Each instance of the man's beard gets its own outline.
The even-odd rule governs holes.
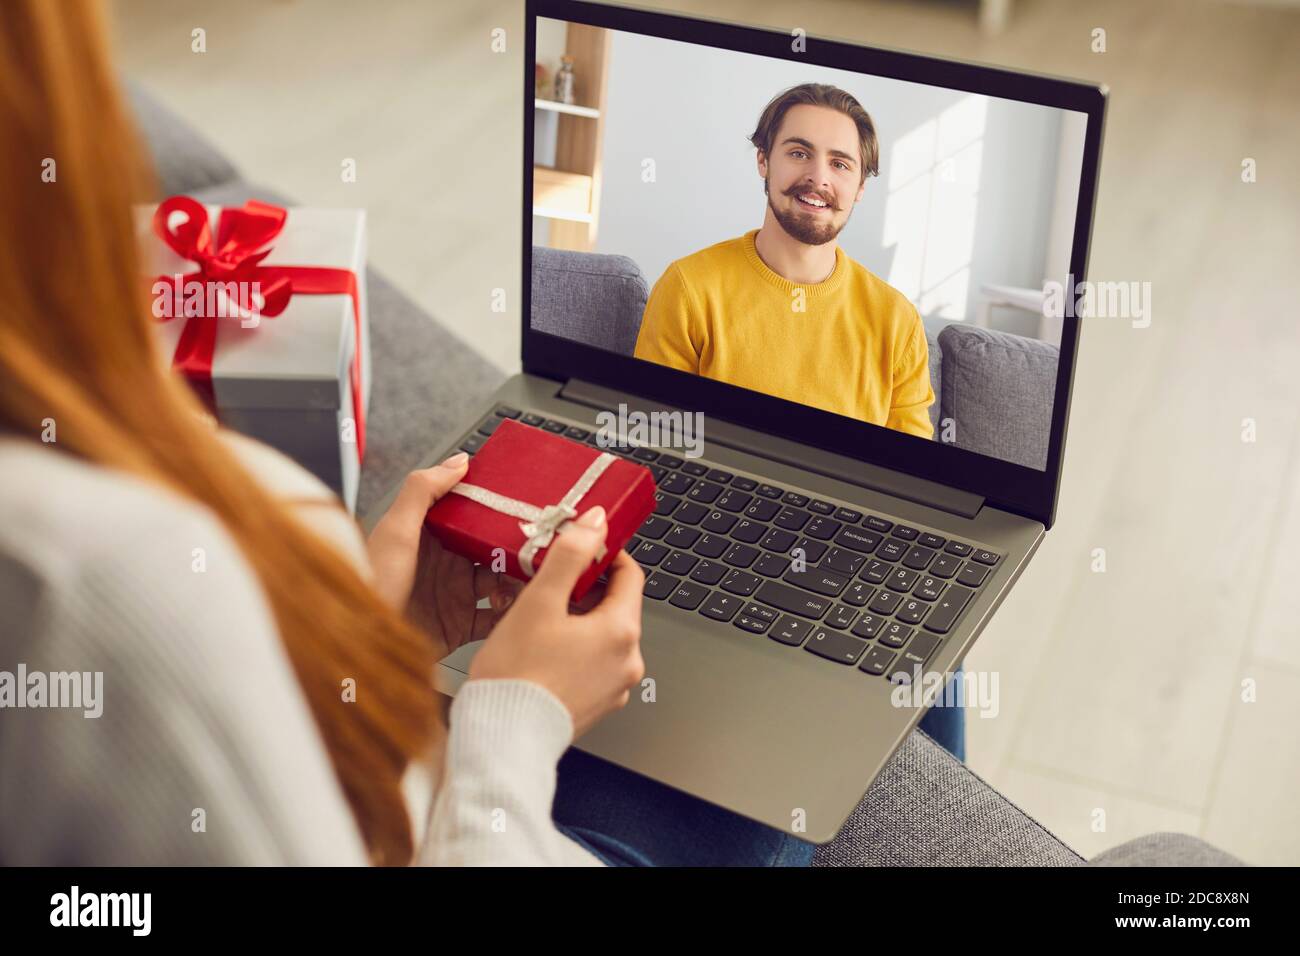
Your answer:
[[[823,245],[835,239],[847,224],[848,218],[837,226],[833,221],[818,222],[814,213],[805,213],[800,210],[786,212],[778,209],[772,201],[770,191],[770,183],[765,178],[765,193],[768,198],[768,204],[778,222],[787,233],[798,242],[814,246]],[[788,196],[794,203],[799,201],[792,196]]]

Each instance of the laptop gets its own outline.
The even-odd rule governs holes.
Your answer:
[[[573,743],[580,750],[816,844],[831,840],[926,710],[926,699],[895,692],[956,671],[1054,523],[1079,329],[1074,311],[1047,306],[1053,287],[1070,297],[1085,274],[1107,93],[1092,85],[778,31],[604,4],[532,0],[526,4],[522,278],[522,373],[508,380],[427,464],[460,448],[474,454],[506,418],[641,461],[657,479],[657,509],[626,547],[646,572],[642,646],[647,678],[625,706]],[[851,308],[790,315],[791,322],[841,323],[835,334],[765,340],[754,330],[773,332],[762,280],[821,263],[831,274],[792,282],[811,294],[834,283]],[[786,108],[761,163],[753,139],[769,106],[800,85],[812,99]],[[454,695],[477,648],[465,646],[439,664],[439,688]],[[869,136],[837,91],[847,92],[870,118]],[[786,137],[795,116],[825,121]]]

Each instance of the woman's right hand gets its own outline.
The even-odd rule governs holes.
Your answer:
[[[630,698],[630,689],[641,681],[645,670],[640,648],[643,572],[625,551],[620,550],[609,568],[609,580],[602,599],[586,613],[570,614],[569,597],[580,575],[591,563],[606,535],[605,509],[597,506],[585,513],[555,537],[538,572],[520,592],[470,663],[469,679],[521,679],[535,681],[556,695],[572,714],[576,738],[609,713],[624,706]]]

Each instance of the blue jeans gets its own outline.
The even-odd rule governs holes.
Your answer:
[[[571,747],[560,760],[553,816],[558,829],[611,866],[809,866],[816,846],[792,835],[751,820]],[[961,760],[964,755],[964,713],[961,708],[932,708],[919,724],[924,731]]]

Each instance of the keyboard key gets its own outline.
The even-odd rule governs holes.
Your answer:
[[[564,433],[565,437],[569,438],[576,441],[586,441],[590,434],[588,430],[580,428],[576,426],[570,426]]]
[[[844,527],[834,538],[836,544],[867,554],[872,553],[882,540],[881,535],[851,527]]]
[[[740,570],[731,570],[720,584],[723,589],[731,593],[746,597],[751,596],[763,580],[757,576]]]
[[[947,553],[962,557],[970,555],[973,549],[971,545],[955,541],[949,541],[944,549]]]
[[[699,530],[678,525],[673,527],[672,531],[663,539],[665,543],[672,547],[683,550],[690,549],[701,534]]]
[[[775,500],[781,497],[783,493],[783,489],[767,484],[760,484],[756,492],[763,497]]]
[[[788,558],[765,551],[758,560],[753,564],[752,569],[760,574],[770,577],[778,577],[785,572],[791,563]]]
[[[690,579],[696,582],[709,585],[716,585],[730,569],[721,563],[704,560],[690,574]]]
[[[902,563],[905,567],[924,571],[937,552],[929,547],[917,545],[911,548],[904,557]]]
[[[544,417],[534,413],[528,412],[529,413],[524,413],[521,420],[525,424],[535,426],[541,426],[545,421]]]
[[[717,507],[734,513],[738,513],[745,509],[753,499],[753,495],[730,488],[716,500]]]
[[[734,543],[723,556],[723,561],[738,568],[748,568],[761,554],[760,550],[751,546],[740,543]]]
[[[667,470],[659,465],[655,464],[644,465],[651,473],[657,485],[667,474]]]
[[[741,519],[731,531],[731,536],[737,540],[751,544],[757,543],[768,530],[766,525],[746,519]]]
[[[824,517],[813,517],[804,529],[804,533],[810,537],[822,540],[830,540],[841,529],[841,523]]]
[[[752,617],[771,623],[775,622],[779,615],[775,610],[756,603],[751,602],[745,606],[742,612],[746,615]]]
[[[841,600],[851,605],[860,607],[867,604],[874,592],[875,588],[862,582],[853,582],[841,596]]]
[[[661,491],[657,491],[655,496],[656,498],[656,505],[654,510],[654,514],[662,516],[670,515],[681,503],[681,499],[671,495],[665,494]]]
[[[686,495],[691,500],[703,504],[711,504],[722,491],[722,486],[709,481],[701,480],[694,485]]]
[[[485,442],[485,438],[477,434],[471,434],[459,446],[460,450],[465,451],[471,455],[475,453],[482,447]]]
[[[907,545],[898,539],[890,538],[884,541],[876,551],[875,555],[880,559],[893,562],[899,560],[907,552]]]
[[[999,556],[991,551],[979,549],[974,551],[972,555],[973,560],[977,561],[983,564],[992,566],[997,563]]]
[[[896,619],[907,624],[919,624],[930,609],[930,604],[914,599],[910,599],[903,602],[895,614]]]
[[[709,480],[722,484],[727,484],[734,478],[734,474],[720,469],[712,469],[707,472],[707,476]]]
[[[635,448],[632,452],[632,457],[643,462],[654,462],[660,457],[658,452],[648,448]]]
[[[564,423],[556,420],[544,420],[541,427],[545,430],[557,434],[562,434],[568,426]]]
[[[770,626],[770,622],[766,621],[748,615],[741,612],[733,621],[733,625],[751,633],[760,634],[764,633]]]
[[[707,466],[695,461],[686,461],[680,466],[680,470],[688,475],[695,477],[699,477],[705,475],[709,470]]]
[[[634,552],[641,542],[640,538],[634,535],[629,540],[625,545],[624,549],[629,555]]]
[[[722,535],[705,533],[697,542],[693,549],[696,553],[708,558],[718,558],[731,546],[731,542]]]
[[[801,538],[790,551],[792,558],[797,558],[801,555],[805,564],[817,564],[828,547],[823,543],[806,538]]]
[[[859,579],[872,584],[882,584],[893,570],[893,566],[871,558],[858,574]]]
[[[913,597],[928,601],[937,600],[945,586],[943,581],[927,575],[921,578],[912,592]]]
[[[814,499],[809,502],[808,506],[809,510],[817,514],[827,516],[832,515],[835,509],[831,503]]]
[[[858,613],[854,608],[842,604],[833,606],[825,618],[824,623],[832,628],[843,629],[849,628],[854,622]]]
[[[939,549],[943,547],[946,542],[946,538],[927,532],[919,535],[918,544],[926,548],[935,549]]]
[[[903,653],[903,659],[910,664],[918,666],[923,665],[941,643],[941,638],[922,632],[912,639]]]
[[[755,595],[758,600],[786,612],[810,618],[817,619],[823,615],[831,604],[829,600],[821,598],[800,589],[772,580],[767,580],[762,583]]]
[[[865,642],[833,630],[817,629],[804,646],[805,650],[832,661],[849,665],[856,664],[868,645]]]
[[[683,459],[673,455],[663,454],[658,459],[659,464],[668,469],[675,469],[679,467],[683,464]]]
[[[810,621],[801,620],[786,614],[773,626],[768,636],[781,643],[793,646],[800,646],[815,627]]]
[[[793,533],[778,529],[771,529],[761,543],[764,549],[778,553],[787,553],[798,539]]]
[[[667,547],[652,541],[643,541],[632,555],[633,559],[644,566],[651,567],[656,565],[671,551]]]
[[[738,597],[714,590],[700,607],[700,613],[715,620],[724,621],[730,621],[743,604],[742,600]]]
[[[881,589],[872,600],[869,607],[872,611],[885,615],[891,615],[903,598],[902,594],[885,589]]]
[[[775,502],[764,499],[754,501],[743,511],[746,517],[762,522],[770,521],[780,510],[780,506]]]
[[[504,418],[517,419],[521,416],[521,411],[512,407],[501,405],[495,409],[494,414]]]
[[[981,586],[989,570],[984,566],[967,561],[956,579],[960,584],[973,588]]]
[[[939,602],[933,605],[933,609],[925,620],[924,626],[927,630],[942,634],[947,633],[960,615],[975,592],[958,584],[951,584]]]
[[[685,494],[694,483],[694,479],[679,472],[671,472],[658,485],[660,490],[676,495]]]
[[[858,522],[862,517],[862,513],[853,509],[842,507],[838,507],[834,513],[834,517],[843,522],[854,524]]]
[[[731,483],[732,487],[743,492],[754,492],[758,485],[758,482],[751,478],[741,476],[733,478]]]
[[[646,578],[643,590],[644,595],[656,600],[662,600],[674,591],[680,582],[678,578],[665,574],[660,571],[655,571]]]
[[[699,523],[709,513],[709,509],[692,501],[685,501],[672,516],[675,522],[694,525]]]
[[[781,510],[773,522],[777,527],[793,531],[800,531],[812,516],[808,513],[797,508],[788,507]]]
[[[781,500],[785,504],[794,506],[800,508],[804,507],[808,502],[808,497],[798,493],[791,491],[785,494]]]
[[[895,568],[890,574],[885,583],[888,588],[903,593],[908,592],[919,576],[919,572],[903,568]]]
[[[673,550],[670,554],[660,565],[661,569],[669,573],[683,576],[689,573],[699,562],[699,558],[678,550]]]
[[[863,613],[852,627],[852,633],[864,639],[873,638],[879,634],[885,623],[885,619],[878,615],[870,613]]]
[[[893,528],[893,523],[883,518],[872,515],[867,515],[863,521],[863,525],[872,530],[887,533]]]
[[[480,423],[476,430],[478,434],[490,437],[503,420],[494,416],[487,419]]]
[[[643,522],[638,531],[639,535],[657,540],[663,537],[672,527],[672,523],[665,518],[656,515],[652,515]]]
[[[879,643],[888,647],[901,648],[907,639],[914,632],[914,628],[897,622],[891,622],[884,627],[879,636]]]
[[[718,511],[712,511],[701,523],[700,527],[704,530],[718,534],[726,534],[736,522],[737,518],[733,515]]]
[[[954,556],[946,555],[941,555],[932,564],[929,571],[932,576],[946,579],[954,576],[960,569],[962,561]]]
[[[884,674],[894,659],[895,653],[877,645],[869,648],[859,665],[859,669],[869,674],[878,675]]]
[[[669,600],[670,604],[688,610],[696,610],[709,593],[709,589],[700,585],[687,582],[683,582],[675,590]]]
[[[857,552],[837,547],[831,547],[824,556],[823,564],[833,570],[849,575],[855,574],[865,561],[865,557]]]
[[[831,571],[818,568],[811,568],[804,571],[797,571],[792,569],[783,576],[784,581],[823,595],[836,596],[843,591],[849,580],[843,575]]]
[[[909,526],[899,525],[894,528],[892,533],[894,536],[907,541],[911,541],[916,540],[920,533],[918,529]]]

